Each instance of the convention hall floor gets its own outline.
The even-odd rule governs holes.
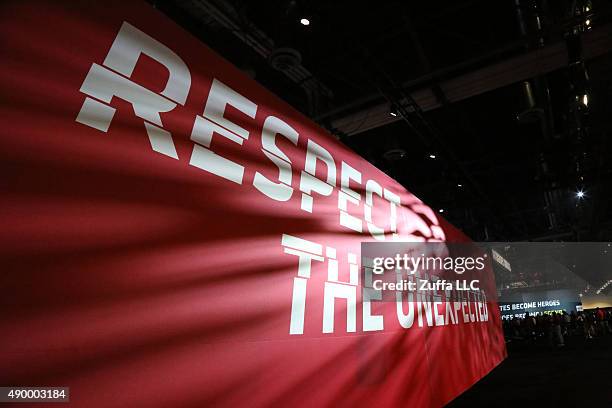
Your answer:
[[[566,340],[566,346],[562,348],[550,348],[544,345],[530,345],[515,343],[508,343],[508,358],[472,388],[448,405],[452,408],[467,407],[505,407],[526,408],[538,406],[555,407],[612,407],[612,335],[586,341],[580,337],[573,337]]]

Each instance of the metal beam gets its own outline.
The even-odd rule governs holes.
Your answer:
[[[274,41],[260,29],[251,24],[247,27],[243,26],[236,15],[236,10],[227,2],[218,2],[218,4],[211,0],[178,0],[177,4],[186,10],[190,12],[192,16],[206,24],[210,24],[213,20],[218,25],[226,29],[238,38],[265,60],[268,60],[273,53],[276,47]],[[314,76],[310,71],[300,64],[281,71],[279,71],[296,84],[305,90],[309,97],[315,97],[322,95],[330,99],[333,95],[331,90]]]
[[[493,64],[469,73],[439,82],[438,85],[450,103],[456,102],[524,80],[546,74],[568,65],[567,49],[564,40],[541,48],[530,51],[502,62]],[[401,120],[400,117],[390,115],[390,108],[388,103],[384,102],[331,121],[331,129],[347,135],[353,135],[394,122]],[[583,48],[585,60],[594,58],[606,54],[612,50],[612,23],[582,34]],[[427,86],[409,93],[424,112],[442,106],[431,86]]]

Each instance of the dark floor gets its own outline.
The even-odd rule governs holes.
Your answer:
[[[448,405],[449,408],[470,407],[513,407],[517,408],[540,407],[544,408],[573,407],[601,407],[612,408],[612,335],[586,340],[579,336],[567,339],[565,347],[558,349],[539,344],[526,345],[520,342],[508,343],[508,358],[469,390]]]

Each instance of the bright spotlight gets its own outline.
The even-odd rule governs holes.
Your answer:
[[[584,198],[585,194],[584,191],[581,190],[576,193],[576,197],[580,199]]]
[[[434,159],[436,159],[436,155],[435,154],[431,154],[430,153],[429,158]]]
[[[584,106],[588,106],[588,95],[586,94],[584,94],[582,100],[582,102]]]
[[[443,210],[442,208],[437,211],[440,213],[444,213],[444,208]]]
[[[586,26],[589,26],[591,22],[590,21],[588,18],[585,22]]]
[[[391,116],[396,117],[397,117],[397,113],[396,113],[392,111],[390,113]]]
[[[300,21],[301,24],[305,26],[308,26],[310,23],[309,19],[305,18],[302,18]]]

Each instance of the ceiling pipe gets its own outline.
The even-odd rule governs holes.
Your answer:
[[[567,47],[565,41],[558,41],[491,65],[439,82],[440,87],[449,102],[456,102],[518,82],[555,71],[568,65]],[[380,96],[375,96],[363,98],[364,103],[375,103],[371,106],[343,116],[330,121],[331,127],[349,136],[401,120],[400,117],[390,115],[388,102],[380,102]],[[585,59],[590,59],[606,54],[612,50],[612,24],[606,24],[583,34],[583,55]],[[440,107],[441,103],[429,84],[408,92],[424,112]],[[403,88],[415,88],[418,84],[429,83],[433,77],[447,76],[448,73],[439,72],[430,74],[416,80],[403,84]],[[462,64],[445,71],[455,71],[466,64]],[[314,118],[320,120],[329,116],[322,115]],[[335,111],[334,115],[338,115],[343,109]],[[356,105],[348,108],[353,110]]]

